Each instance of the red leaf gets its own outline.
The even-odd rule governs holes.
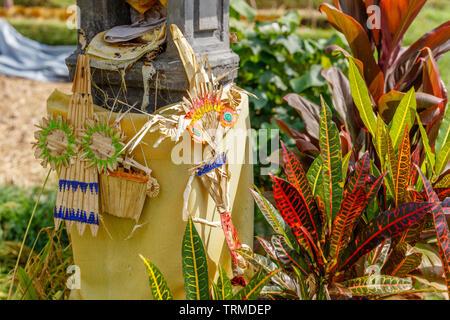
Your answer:
[[[429,139],[431,148],[433,147],[439,131],[440,126],[444,117],[445,111],[445,107],[447,103],[447,92],[444,84],[440,76],[436,61],[434,58],[430,49],[426,48],[427,55],[426,62],[424,66],[423,79],[423,91],[433,95],[444,100],[443,102],[438,105],[440,111],[439,116],[435,118],[436,119],[426,126],[427,132]]]
[[[299,139],[303,137],[305,135],[302,135],[300,131],[290,128],[284,121],[277,119],[275,119],[277,125],[280,129],[280,130],[286,134],[290,137],[294,139]]]
[[[450,188],[436,188],[435,190],[440,201],[444,201],[446,198],[450,197]]]
[[[431,184],[417,165],[416,168],[423,181],[425,191],[427,195],[429,201],[435,204],[435,206],[432,211],[434,224],[437,237],[438,248],[441,258],[442,263],[447,286],[450,295],[450,233],[448,225],[446,219],[444,211],[440,203],[439,197],[433,189]]]
[[[417,172],[414,168],[413,166],[416,165],[420,165],[420,149],[418,145],[413,152],[411,156],[411,165],[410,172],[409,185],[414,186],[416,182],[417,178]]]
[[[311,102],[299,95],[294,93],[286,95],[283,99],[286,103],[297,111],[301,117],[304,123],[309,134],[313,137],[318,140],[319,136],[320,112],[321,108],[317,105]]]
[[[373,184],[371,184],[367,193],[367,205],[370,205],[375,198],[379,191],[383,183],[383,180],[389,171],[386,171],[383,175],[378,178]]]
[[[330,247],[330,258],[335,258],[338,263],[341,251],[345,248],[360,216],[365,207],[366,201],[366,193],[363,187],[360,187],[355,193],[347,194],[341,204],[341,207],[333,222],[332,227]]]
[[[303,231],[306,230],[314,239],[318,239],[318,237],[315,224],[308,213],[308,209],[301,196],[295,187],[288,182],[282,179],[272,175],[270,175],[273,181],[273,190],[275,201],[281,215],[293,232],[299,244],[312,254],[315,252],[312,245],[308,239],[308,235]]]
[[[295,139],[296,145],[299,151],[304,153],[309,152],[319,152],[319,150],[317,146],[310,142],[306,140],[299,138],[300,139]]]
[[[355,118],[355,114],[357,114],[357,110],[354,104],[348,78],[337,68],[333,67],[333,68],[326,69],[321,72],[322,75],[330,85],[332,89],[332,94],[333,106],[343,121],[347,132],[349,132],[351,136],[351,140],[357,144],[357,149],[360,150],[360,144],[357,139],[360,132],[358,125]]]
[[[361,257],[373,249],[385,239],[394,237],[400,234],[409,227],[415,224],[424,218],[425,215],[436,206],[436,204],[430,203],[407,203],[383,213],[383,214],[372,220],[370,224],[365,227],[357,236],[355,240],[355,249],[341,266],[340,269],[349,268],[355,264]]]
[[[391,63],[391,58],[395,59],[401,48],[401,43],[405,33],[426,2],[426,0],[380,0],[381,18],[381,27],[383,47],[383,65],[389,66]]]
[[[364,65],[364,76],[368,85],[369,89],[375,100],[378,100],[384,92],[384,76],[377,63],[374,57],[374,52],[372,48],[372,45],[366,32],[359,22],[352,17],[339,11],[331,5],[324,3],[319,8],[320,11],[326,13],[329,22],[340,32],[344,34],[348,42],[354,56],[356,58],[362,61]]]
[[[363,0],[342,0],[338,1],[334,1],[335,7],[337,8],[344,13],[354,18],[365,28],[367,33],[366,23],[368,18],[368,16],[366,10],[366,6]]]
[[[422,50],[427,47],[431,49],[433,56],[437,59],[446,52],[450,50],[450,21],[447,21],[433,30],[424,35],[418,40],[410,46],[402,53],[391,67],[391,69],[395,76],[395,84],[399,79],[403,78],[404,73],[409,72],[410,70],[416,62]]]
[[[309,181],[306,174],[301,165],[301,164],[294,154],[287,149],[281,140],[283,151],[283,160],[285,164],[285,170],[289,183],[296,188],[301,199],[305,206],[306,212],[305,212],[308,216],[306,227],[313,237],[315,241],[319,241],[320,230],[319,213]]]

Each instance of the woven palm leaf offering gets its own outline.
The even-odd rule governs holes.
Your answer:
[[[131,152],[127,152],[125,145],[126,138],[122,132],[120,125],[120,116],[111,124],[109,120],[94,114],[94,118],[86,120],[84,129],[80,130],[79,142],[81,158],[86,162],[89,168],[95,168],[99,174],[99,187],[101,208],[102,212],[121,218],[133,219],[137,223],[140,217],[147,196],[151,198],[156,197],[159,192],[159,185],[156,179],[151,176],[151,171],[148,167],[144,166],[133,160],[133,156]]]
[[[133,159],[131,153],[122,148],[123,156],[117,159],[117,164],[113,167],[109,167],[101,172],[100,177],[101,203],[103,212],[121,218],[126,218],[134,220],[137,223],[140,217],[147,197],[152,198],[156,197],[159,193],[159,184],[155,178],[151,176],[152,170],[145,166],[140,164]]]
[[[96,120],[87,120],[86,127],[81,136],[82,157],[88,162],[90,166],[96,167],[100,175],[100,198],[103,212],[121,218],[135,219],[136,223],[139,219],[147,196],[154,197],[158,194],[159,186],[156,180],[151,177],[151,170],[138,164],[125,152],[124,145],[125,137],[121,131],[120,125],[117,121],[110,125],[108,120],[96,117]]]
[[[101,218],[101,211],[117,217],[133,219],[137,222],[140,216],[147,196],[156,197],[159,191],[159,184],[151,175],[151,170],[146,166],[140,164],[133,159],[133,153],[125,147],[125,137],[120,127],[120,116],[113,122],[106,118],[94,113],[93,102],[91,92],[91,76],[88,56],[79,54],[71,96],[66,120],[62,116],[43,118],[35,135],[36,141],[34,145],[36,158],[41,160],[41,164],[45,167],[49,164],[52,169],[57,170],[59,177],[59,188],[54,213],[55,226],[58,229],[62,221],[66,222],[67,231],[71,232],[71,226],[75,224],[80,235],[84,234],[85,227],[89,225],[92,235],[96,236]]]

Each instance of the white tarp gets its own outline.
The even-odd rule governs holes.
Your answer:
[[[27,78],[42,81],[68,81],[68,69],[65,63],[65,59],[74,52],[77,46],[49,46],[27,38],[23,36],[4,20],[0,18],[0,73],[6,75]]]

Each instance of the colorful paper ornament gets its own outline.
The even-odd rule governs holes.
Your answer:
[[[221,110],[220,118],[220,122],[223,127],[230,127],[234,126],[237,120],[238,114],[237,116],[236,110],[233,109],[229,107],[226,107]]]

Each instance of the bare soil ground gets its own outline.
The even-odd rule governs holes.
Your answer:
[[[26,79],[7,77],[0,74],[0,184],[14,184],[22,186],[32,186],[41,185],[46,175],[48,169],[42,168],[38,160],[35,160],[31,144],[34,139],[35,126],[46,113],[46,101],[48,97],[54,89],[58,89],[69,94],[71,87],[71,83],[56,83],[40,82]],[[53,175],[50,180],[54,182],[57,178]]]

